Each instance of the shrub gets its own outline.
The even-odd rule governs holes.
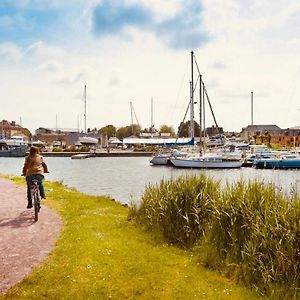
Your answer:
[[[86,146],[82,146],[79,148],[79,152],[89,152],[89,148]]]

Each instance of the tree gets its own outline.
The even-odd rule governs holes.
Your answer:
[[[153,124],[151,128],[151,125],[149,128],[145,128],[141,131],[144,133],[155,133],[159,131],[154,127],[154,126]]]
[[[22,133],[30,138],[32,137],[32,135],[30,131],[26,128],[22,128]]]
[[[178,129],[179,133],[179,137],[186,137],[190,136],[190,121],[185,121],[187,122],[182,123],[182,121]],[[200,128],[199,124],[195,121],[194,122],[194,136],[199,136]]]
[[[128,137],[132,135],[140,136],[141,128],[139,125],[134,124],[127,126],[118,128],[116,135],[119,139],[124,139],[122,138]]]
[[[116,136],[116,131],[117,133],[116,127],[113,125],[106,125],[106,126],[99,129],[98,132],[104,135],[107,135],[108,138]]]
[[[171,126],[165,125],[161,125],[159,131],[159,133],[170,133],[171,136],[174,137],[176,136],[174,128]]]

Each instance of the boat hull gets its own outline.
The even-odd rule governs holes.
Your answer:
[[[2,150],[0,150],[0,157],[22,157],[26,156],[26,146],[21,146],[19,147],[13,147],[8,149]]]
[[[240,168],[242,165],[242,161],[212,161],[198,160],[178,159],[172,159],[171,157],[170,161],[175,167],[182,168],[201,168],[206,169],[204,168],[213,169],[222,169],[227,168],[225,169],[234,168]]]
[[[169,161],[169,156],[154,156],[150,161],[151,164],[156,165],[167,165]]]
[[[253,163],[253,167],[260,169],[299,169],[300,167],[300,159],[296,158],[298,159],[266,159],[254,160]]]

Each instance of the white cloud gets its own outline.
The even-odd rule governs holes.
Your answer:
[[[88,19],[94,6],[97,1],[90,1],[79,22],[74,24],[78,34],[62,41],[58,39],[51,43],[45,39],[24,47],[11,43],[0,43],[0,59],[7,62],[0,72],[3,83],[1,97],[10,100],[11,105],[0,110],[4,118],[17,119],[22,115],[23,124],[31,129],[43,126],[55,127],[55,117],[58,113],[59,126],[76,128],[77,124],[77,116],[82,114],[83,85],[87,83],[88,93],[88,127],[97,127],[112,124],[119,126],[129,125],[130,119],[130,101],[132,101],[142,127],[150,127],[150,101],[152,95],[154,100],[154,122],[157,127],[164,123],[172,125],[176,128],[182,119],[189,100],[189,51],[175,51],[167,47],[155,34],[134,28],[129,29],[131,39],[104,38],[100,40],[88,34],[87,28],[80,28]],[[300,43],[297,24],[299,5],[293,1],[277,1],[271,5],[265,1],[205,0],[203,13],[205,30],[209,32],[213,38],[204,46],[194,50],[219,124],[226,130],[239,130],[250,122],[250,91],[254,90],[254,121],[261,124],[276,124],[282,127],[289,127],[300,124],[299,113],[300,82],[298,69],[300,65]],[[146,5],[152,6],[162,17],[176,15],[180,1],[167,1],[145,0]],[[32,113],[35,109],[42,114],[32,118]],[[212,118],[207,116],[207,125],[212,125]],[[18,82],[18,89],[14,88]]]
[[[23,55],[21,50],[16,44],[12,43],[4,43],[0,44],[0,61],[4,62],[17,63],[21,59]]]

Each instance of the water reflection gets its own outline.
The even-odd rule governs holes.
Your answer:
[[[51,173],[46,175],[46,178],[51,181],[61,181],[68,186],[77,188],[79,191],[93,195],[108,195],[123,203],[138,202],[143,191],[146,185],[150,183],[157,183],[163,179],[175,178],[184,174],[198,174],[202,172],[216,180],[220,180],[222,184],[229,183],[242,178],[246,180],[256,178],[262,179],[266,182],[274,182],[278,187],[289,188],[294,185],[299,192],[300,170],[258,170],[251,168],[246,168],[230,170],[206,170],[184,169],[176,169],[171,167],[157,166],[151,166],[149,162],[149,157],[101,157],[78,160],[73,160],[70,158],[61,158],[45,157]],[[20,175],[23,166],[24,158],[0,158],[0,173],[7,174]]]

